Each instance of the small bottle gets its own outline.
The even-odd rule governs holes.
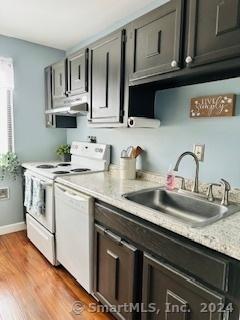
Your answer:
[[[176,172],[172,169],[172,166],[170,166],[168,172],[167,171],[166,184],[166,189],[170,191],[174,190],[175,186],[175,176]]]

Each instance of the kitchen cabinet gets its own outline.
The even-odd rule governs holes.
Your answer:
[[[116,292],[116,270],[120,270],[118,279],[124,282],[124,289],[131,293],[127,295],[126,303],[132,300],[132,293],[135,289],[135,301],[141,303],[141,319],[146,320],[155,319],[178,320],[239,320],[240,296],[240,262],[202,246],[133,215],[98,200],[95,204],[94,218],[96,226],[94,248],[95,246],[94,276],[95,282],[94,293],[101,302],[116,306],[121,305],[123,300],[113,299]],[[133,252],[137,253],[134,271],[137,282],[131,290],[133,269],[132,258]],[[130,246],[131,250],[123,253],[118,252],[126,250],[121,244],[123,242]],[[122,314],[123,319],[127,319],[128,314]],[[111,250],[110,258],[107,250]],[[128,270],[126,275],[122,270]],[[119,261],[121,268],[117,267]],[[137,312],[136,317],[140,316]]]
[[[138,250],[132,245],[131,245],[110,231],[98,225],[95,225],[95,260],[94,283],[94,293],[101,302],[110,306],[117,306],[127,304],[135,303],[137,282],[138,282],[136,269],[138,258]],[[124,310],[120,310],[116,314],[117,317],[121,319],[134,319],[134,313],[128,313]]]
[[[76,117],[48,114],[45,113],[45,124],[46,128],[76,128],[77,126]],[[51,110],[53,107],[52,85],[52,66],[49,66],[44,69],[45,90],[45,112]]]
[[[52,109],[52,70],[51,66],[44,68],[45,91],[45,111]],[[47,128],[51,128],[54,127],[55,119],[53,115],[49,114],[45,114],[45,125]]]
[[[68,74],[68,88],[67,92],[68,96],[73,96],[85,93],[88,91],[88,49],[83,49],[71,55],[67,58]]]
[[[182,34],[183,26],[183,0],[173,0],[141,17],[133,22],[130,35],[130,40],[132,44],[130,81],[137,80],[177,70],[181,67]]]
[[[171,0],[123,27],[82,49],[63,60],[52,65],[51,100],[52,108],[84,104],[87,111],[89,106],[88,122],[90,126],[101,127],[119,127],[127,126],[127,120],[128,116],[154,117],[154,95],[157,90],[234,77],[240,75],[240,0]],[[52,123],[52,118],[47,116],[47,122]]]
[[[222,318],[225,304],[225,300],[223,296],[202,286],[165,263],[155,258],[148,254],[144,254],[143,273],[143,302],[146,307],[153,304],[156,309],[154,312],[143,313],[142,319],[157,319],[180,320],[185,320],[189,319],[194,320],[221,320]]]
[[[90,104],[91,112],[90,119],[92,123],[101,122],[114,123],[122,122],[122,118],[124,89],[124,72],[125,66],[124,62],[125,56],[125,30],[121,30],[110,35],[90,46],[89,50],[90,54]]]
[[[188,41],[187,49],[186,64],[190,68],[225,60],[236,57],[239,57],[240,53],[240,22],[239,18],[240,10],[240,0],[223,0],[225,1],[213,0],[209,1],[205,0],[189,0],[190,9],[189,10],[189,22],[187,43]]]
[[[64,59],[52,65],[52,91],[53,107],[58,107],[59,105],[62,106],[61,103],[66,96],[66,60]]]

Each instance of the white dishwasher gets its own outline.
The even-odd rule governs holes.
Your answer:
[[[94,203],[93,198],[57,183],[55,186],[55,207],[56,229],[56,255],[57,261],[65,267],[69,272],[87,292],[92,293],[92,257],[93,235]]]

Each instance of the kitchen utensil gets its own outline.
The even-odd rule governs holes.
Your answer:
[[[137,158],[143,151],[143,149],[139,146],[137,146],[134,150],[134,158]]]
[[[130,159],[134,148],[133,146],[129,146],[126,151],[127,153],[127,155]]]

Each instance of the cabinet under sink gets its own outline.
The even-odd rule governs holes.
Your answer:
[[[138,218],[134,217],[129,213],[99,201],[95,203],[94,277],[94,294],[114,315],[118,319],[168,319],[175,320],[183,319],[200,320],[221,320],[225,319],[234,320],[239,320],[240,292],[240,281],[239,276],[240,262],[197,244],[191,241]],[[117,312],[111,311],[116,308]]]

